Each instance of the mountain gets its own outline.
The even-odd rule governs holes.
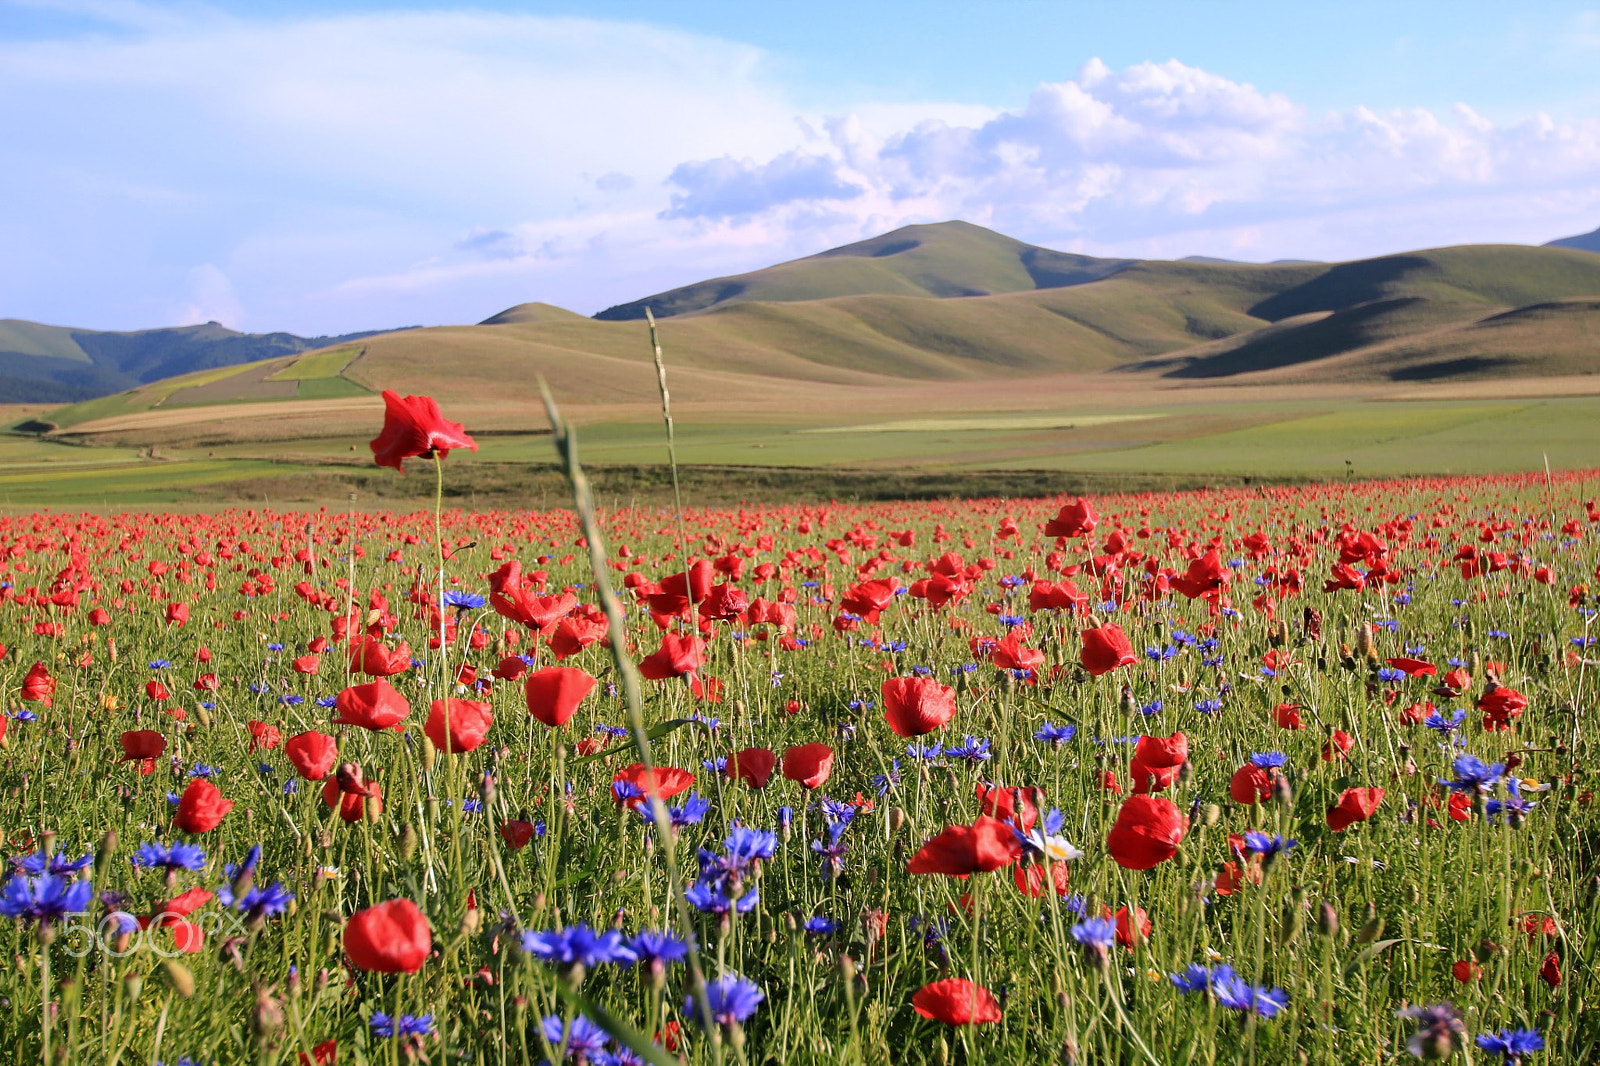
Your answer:
[[[334,337],[305,338],[286,333],[248,334],[230,330],[215,322],[192,326],[125,332],[95,331],[48,325],[17,319],[0,319],[0,402],[69,402],[94,398],[174,376],[340,344],[373,336],[373,331]]]
[[[954,222],[907,226],[873,238],[745,274],[708,280],[605,309],[594,317],[605,322],[644,319],[647,306],[657,318],[672,317],[738,302],[796,302],[844,296],[885,295],[928,297],[965,297],[1047,289],[1081,284],[1112,275],[1135,261],[1084,256],[1032,246],[970,223]]]
[[[1562,247],[1576,249],[1591,252],[1600,253],[1600,228],[1594,231],[1584,234],[1559,239],[1547,242],[1546,247]]]
[[[1600,256],[1570,248],[1484,245],[1425,250],[1343,263],[1237,263],[1101,260],[1047,252],[962,222],[909,229],[743,276],[739,293],[711,281],[623,307],[662,306],[661,336],[679,409],[710,420],[831,412],[849,404],[880,403],[903,419],[979,392],[1014,394],[1023,405],[1073,405],[1093,382],[1145,380],[1151,389],[1208,384],[1406,383],[1600,374]],[[63,431],[81,433],[209,423],[192,438],[250,433],[252,418],[279,434],[299,432],[281,419],[306,417],[332,435],[382,387],[429,395],[468,411],[481,428],[527,426],[542,376],[559,397],[610,417],[634,417],[659,403],[645,323],[622,313],[589,319],[548,304],[528,302],[472,326],[427,328],[370,336],[359,343],[171,378],[44,415]]]

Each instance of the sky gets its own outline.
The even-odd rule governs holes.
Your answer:
[[[216,320],[236,329],[314,334],[478,321],[518,302],[541,300],[587,314],[681,284],[766,266],[911,224],[961,218],[1052,249],[1119,257],[1341,260],[1460,243],[1541,243],[1600,225],[1600,5],[1562,2],[1256,3],[877,0],[480,3],[472,6],[355,0],[152,3],[135,0],[0,0],[0,316],[97,329],[136,329]]]

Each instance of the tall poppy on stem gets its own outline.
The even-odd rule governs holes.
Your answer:
[[[369,443],[377,465],[392,467],[403,474],[403,459],[415,457],[431,458],[436,454],[443,459],[450,450],[463,448],[474,451],[478,448],[476,441],[466,433],[462,424],[444,419],[434,398],[425,396],[400,396],[392,390],[384,390],[382,394],[386,407],[382,432]]]

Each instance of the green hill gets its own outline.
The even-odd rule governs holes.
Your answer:
[[[594,317],[608,322],[644,318],[646,306],[659,318],[682,315],[738,301],[788,302],[873,294],[925,297],[978,296],[1076,285],[1106,277],[1129,265],[1132,260],[1104,259],[1059,252],[1027,244],[969,223],[955,221],[936,224],[907,226],[873,238],[742,275],[712,279],[606,309]]]
[[[944,384],[1010,383],[1033,404],[1053,389],[1069,400],[1097,374],[1140,375],[1182,383],[1434,382],[1491,377],[1548,377],[1600,373],[1600,255],[1557,247],[1461,246],[1335,264],[1093,260],[1047,252],[971,225],[952,223],[906,230],[745,276],[741,292],[696,305],[728,288],[717,281],[676,291],[660,330],[673,370],[674,400],[701,415],[751,418],[761,412],[824,413],[873,389],[900,396],[906,418],[951,401]],[[329,412],[350,410],[384,387],[479,409],[483,424],[526,425],[541,375],[562,395],[593,408],[646,412],[658,401],[644,322],[617,314],[590,319],[547,304],[528,302],[475,325],[406,330],[299,355],[197,372],[59,410],[47,418],[75,432],[124,431],[136,421],[191,424],[209,408],[259,404],[227,413],[228,433],[248,433],[250,419],[312,418],[324,400]],[[80,357],[55,334],[13,327],[7,336],[49,358],[82,367],[95,349],[79,337]],[[949,295],[983,288],[987,295]]]
[[[214,322],[200,325],[126,332],[95,331],[56,326],[15,319],[0,320],[0,403],[70,402],[102,396],[175,376],[305,351],[372,336],[371,332],[335,337],[305,338],[286,333],[249,334],[232,331]]]

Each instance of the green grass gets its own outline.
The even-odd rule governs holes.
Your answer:
[[[287,380],[302,381],[337,377],[343,370],[362,350],[356,345],[303,354],[283,369],[269,376],[266,380]]]
[[[329,399],[370,394],[370,390],[346,378],[333,376],[299,380],[295,394],[296,399]]]

